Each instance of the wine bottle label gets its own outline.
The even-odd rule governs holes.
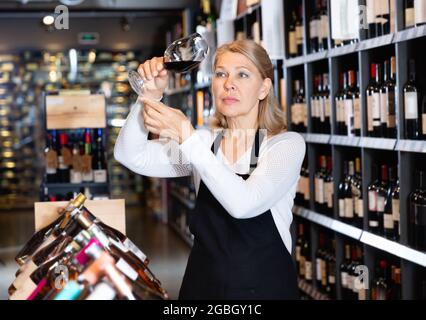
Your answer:
[[[316,260],[316,279],[317,281],[321,281],[322,279],[322,271],[321,267],[322,259],[318,258]]]
[[[385,204],[385,198],[381,196],[378,196],[377,199],[377,211],[380,212],[384,212]]]
[[[94,171],[90,170],[87,172],[83,172],[82,177],[82,181],[89,182],[93,181],[93,172]]]
[[[46,168],[51,169],[55,169],[55,171],[58,167],[58,159],[57,152],[53,150],[50,150],[46,152],[45,160],[46,158]],[[56,174],[56,171],[55,172]]]
[[[328,34],[329,33],[328,28],[328,16],[326,15],[321,15],[320,26],[320,39],[328,40]]]
[[[377,194],[374,190],[370,190],[369,192],[368,190],[368,203],[369,211],[377,211]]]
[[[380,102],[381,104],[380,94],[378,93],[374,93],[373,96],[373,106],[372,111],[373,123],[373,127],[380,126],[380,109],[381,111]]]
[[[384,228],[389,230],[393,230],[394,228],[394,224],[392,214],[386,213],[384,213],[383,218],[384,224]]]
[[[415,15],[414,8],[406,8],[405,11],[405,28],[414,26],[415,20]]]
[[[357,211],[358,217],[362,218],[363,217],[364,217],[363,200],[364,199],[358,199],[357,202]]]
[[[322,204],[325,203],[324,186],[324,180],[321,178],[320,178],[316,180],[318,180],[318,203]]]
[[[414,5],[415,11],[414,16],[415,14],[415,23],[417,24],[421,24],[426,23],[426,2],[423,0],[414,0]]]
[[[344,271],[342,271],[341,274],[341,283],[343,288],[347,288],[348,284],[348,273]]]
[[[47,167],[46,169],[46,173],[48,174],[52,174],[53,175],[57,173],[57,169],[55,168],[51,168]]]
[[[358,300],[361,300],[362,301],[366,300],[366,290],[363,288],[362,288],[358,290]]]
[[[367,8],[366,6],[367,14],[367,23],[370,24],[375,23],[376,19],[375,2],[378,0],[367,0],[366,2]]]
[[[338,201],[339,207],[339,217],[340,217],[344,218],[345,216],[345,199],[339,199],[339,203]]]
[[[376,220],[369,220],[369,226],[374,228],[379,226],[379,222]]]
[[[380,96],[380,108],[381,106],[380,115],[380,121],[382,124],[385,123],[387,124],[388,122],[388,117],[389,113],[388,106],[388,94],[386,93],[382,93],[381,91]]]
[[[65,170],[70,168],[65,164],[63,156],[58,156],[58,165],[59,169]]]
[[[335,276],[333,275],[329,275],[328,278],[329,283],[331,284],[335,284],[336,283],[335,278]]]
[[[300,262],[301,252],[301,248],[298,244],[295,249],[295,255],[296,261]]]
[[[368,131],[373,131],[373,115],[374,99],[372,95],[369,95],[367,98],[367,125]]]
[[[107,180],[107,171],[104,169],[100,170],[93,170],[94,182],[99,183],[105,183]]]
[[[404,94],[405,114],[405,119],[418,119],[418,99],[417,92],[407,92]]]
[[[70,172],[70,183],[72,183],[77,184],[82,183],[82,173],[78,171],[71,169]]]
[[[316,100],[313,98],[311,98],[311,116],[312,118],[316,118],[317,117],[316,112],[317,109],[316,104]]]
[[[325,117],[331,117],[331,110],[330,99],[328,98],[324,98],[325,112]]]
[[[73,158],[72,153],[70,149],[66,147],[61,147],[61,156],[63,157],[63,161],[66,166],[68,167],[72,165]]]
[[[296,26],[296,39],[297,45],[302,44],[303,44],[304,34],[303,35],[304,31],[304,30],[303,26]]]
[[[325,185],[325,190],[327,206],[328,208],[332,208],[333,206],[333,183],[332,181],[330,182],[326,182]]]
[[[422,134],[425,135],[426,135],[426,114],[422,114]]]
[[[138,277],[138,274],[126,261],[121,258],[120,258],[116,264],[117,269],[118,269],[131,280],[135,282]]]
[[[306,262],[305,258],[301,253],[300,257],[299,266],[299,275],[303,278],[305,278],[306,268]]]
[[[400,200],[398,199],[392,199],[392,217],[393,221],[398,222],[400,221]]]
[[[296,33],[295,31],[290,31],[289,34],[289,54],[292,55],[296,55],[297,53]]]
[[[354,120],[354,124],[353,126],[355,130],[360,130],[361,128],[361,110],[360,99],[358,98],[354,98],[356,99],[353,99]]]
[[[127,247],[130,250],[143,262],[145,262],[147,258],[147,256],[134,244],[131,240],[127,238],[123,243],[123,245]]]
[[[345,211],[345,217],[348,218],[352,218],[354,217],[353,206],[353,202],[352,198],[346,198],[344,199],[345,205],[344,203]]]
[[[303,110],[302,109],[303,119],[303,123],[305,127],[306,128],[308,124],[307,113],[307,104],[302,104]]]
[[[311,21],[310,22],[310,39],[313,39],[318,37],[319,25],[319,20],[313,20]]]
[[[308,280],[312,280],[312,265],[311,261],[306,260],[305,263],[305,279]]]
[[[322,124],[325,120],[325,102],[323,98],[320,98],[317,103],[318,103],[319,109],[319,117]]]
[[[348,274],[347,274],[346,278],[347,284],[347,289],[351,291],[353,290],[354,283],[353,279],[354,280],[352,275]]]
[[[328,285],[327,284],[327,266],[325,261],[323,260],[321,260],[321,284],[324,286]]]

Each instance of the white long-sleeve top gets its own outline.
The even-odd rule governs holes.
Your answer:
[[[176,141],[166,140],[147,140],[148,132],[144,126],[141,112],[142,106],[137,102],[132,108],[120,132],[115,145],[114,154],[116,160],[131,170],[139,174],[154,177],[179,177],[193,175],[197,194],[201,179],[213,195],[233,218],[242,219],[255,217],[270,209],[278,231],[287,249],[291,254],[292,243],[290,228],[292,220],[292,208],[301,167],[306,149],[305,142],[300,134],[293,132],[284,132],[264,140],[260,147],[257,167],[246,181],[235,173],[244,174],[249,173],[251,148],[235,163],[231,164],[219,149],[215,156],[211,151],[211,146],[217,133],[207,129],[198,129],[185,141],[180,146]]]

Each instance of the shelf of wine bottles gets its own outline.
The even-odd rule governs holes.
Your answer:
[[[73,198],[54,221],[38,230],[22,248],[15,258],[19,266],[16,278],[10,286],[8,290],[10,300],[142,300],[150,299],[157,300],[168,299],[168,294],[148,266],[149,261],[144,253],[129,239],[120,231],[102,222],[99,218],[100,212],[96,215],[85,206],[85,197],[82,193]]]

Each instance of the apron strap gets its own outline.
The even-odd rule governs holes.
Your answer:
[[[263,132],[265,130],[261,130],[258,128],[256,132],[256,135],[254,141],[254,145],[252,148],[251,152],[250,167],[249,174],[251,174],[257,166],[258,159],[260,148],[261,145],[265,136]],[[211,151],[216,155],[218,150],[220,146],[220,144],[224,134],[224,130],[221,130],[216,137],[211,147]]]
[[[265,137],[264,132],[264,130],[260,130],[259,127],[256,132],[256,134],[254,142],[254,147],[252,147],[251,155],[250,166],[249,174],[250,174],[256,169],[257,165],[260,148],[261,145]]]

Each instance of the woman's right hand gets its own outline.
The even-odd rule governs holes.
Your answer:
[[[146,61],[138,66],[138,72],[141,76],[144,82],[144,96],[150,98],[157,100],[161,98],[167,86],[168,82],[168,73],[164,66],[163,57],[155,57]]]

